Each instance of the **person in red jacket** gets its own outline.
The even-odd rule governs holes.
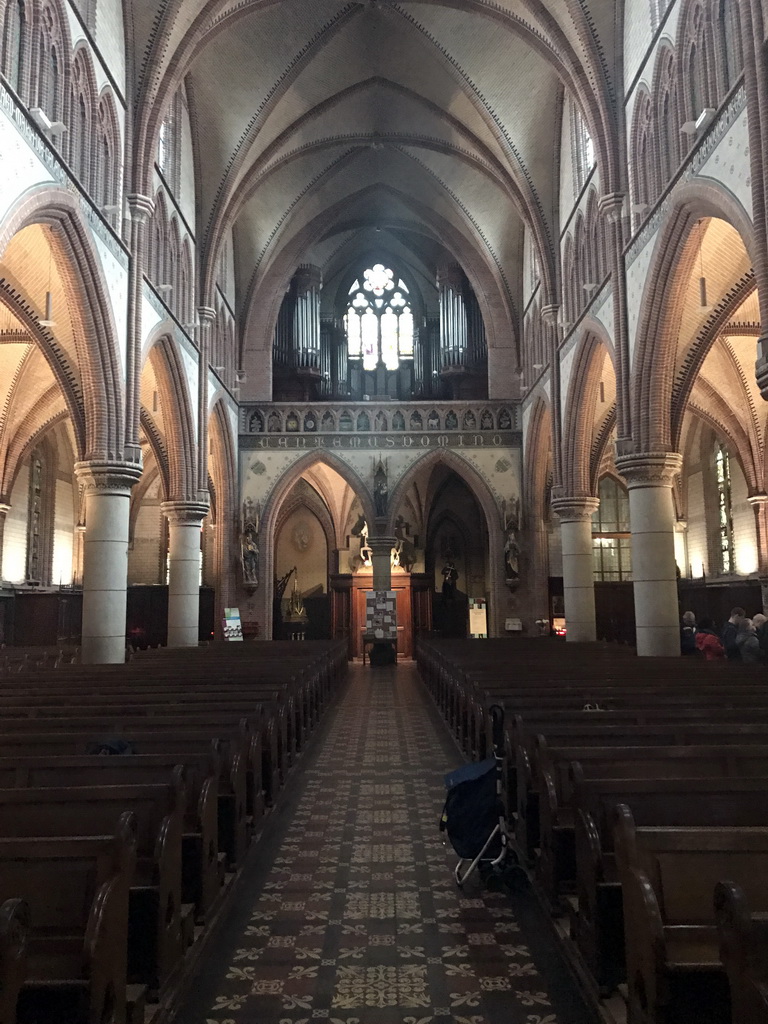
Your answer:
[[[711,618],[707,617],[702,617],[699,622],[695,636],[695,643],[697,648],[704,656],[706,660],[722,660],[725,656],[725,652],[720,639],[714,629],[714,625]]]

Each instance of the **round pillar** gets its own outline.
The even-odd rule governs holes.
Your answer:
[[[11,508],[11,505],[5,502],[0,502],[0,580],[3,580],[3,558],[4,536],[4,532],[7,515]]]
[[[124,663],[125,658],[126,636],[126,602],[130,493],[141,474],[140,467],[128,463],[82,462],[75,465],[77,479],[84,489],[86,526],[83,548],[83,597],[81,659],[84,664]]]
[[[162,503],[161,508],[169,523],[169,579],[167,647],[196,647],[198,643],[199,624],[201,524],[208,512],[208,506],[199,502],[169,501]]]
[[[564,601],[567,642],[589,642],[596,640],[596,622],[594,580],[594,564],[592,530],[592,515],[599,506],[599,500],[590,496],[557,497],[552,503],[552,508],[560,519],[563,571]]]
[[[368,543],[372,553],[371,559],[373,572],[372,581],[372,590],[377,591],[389,591],[391,587],[391,566],[392,550],[396,543],[395,537],[369,537]]]
[[[682,458],[678,453],[628,454],[617,459],[617,468],[628,484],[632,551],[632,572],[635,608],[637,653],[641,656],[675,656],[680,654],[680,632],[674,538],[675,532],[675,516],[672,489],[674,477],[681,470]]]

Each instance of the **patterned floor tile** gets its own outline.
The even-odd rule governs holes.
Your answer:
[[[237,902],[195,984],[195,995],[178,1013],[173,1024],[390,1024],[594,1024],[563,968],[529,890],[514,897],[477,888],[461,893],[452,882],[453,854],[442,845],[436,826],[444,797],[442,775],[461,761],[411,665],[392,669],[352,668],[348,691],[332,711],[289,784],[296,792],[280,826],[273,824],[272,851],[239,885]]]

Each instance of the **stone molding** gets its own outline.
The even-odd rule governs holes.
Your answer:
[[[186,526],[199,526],[209,511],[209,506],[202,502],[197,502],[180,500],[178,501],[170,500],[161,503],[161,512],[169,521],[169,525]]]
[[[590,495],[568,495],[553,497],[551,507],[562,523],[589,520],[600,505],[599,499]]]
[[[757,509],[768,504],[768,494],[764,493],[759,493],[747,497],[747,501],[753,508]],[[0,505],[0,512],[2,508]]]
[[[11,504],[4,502],[0,502],[0,517],[5,517],[12,508]]]
[[[198,306],[197,309],[198,317],[201,323],[206,322],[212,323],[216,319],[217,313],[215,308],[206,306]]]
[[[625,480],[629,489],[641,487],[672,487],[676,476],[682,469],[682,457],[679,453],[669,452],[660,452],[656,453],[635,453],[619,456],[616,460],[616,469]]]
[[[385,536],[369,536],[368,541],[368,547],[370,547],[374,555],[384,555],[389,556],[392,549],[396,546],[397,542],[396,538]]]
[[[83,486],[87,491],[124,496],[129,496],[132,488],[140,480],[142,473],[142,468],[134,463],[124,463],[101,461],[84,461],[75,463],[75,474],[79,484]]]
[[[138,193],[131,193],[126,196],[132,221],[139,223],[148,223],[154,212],[155,203],[151,197]]]

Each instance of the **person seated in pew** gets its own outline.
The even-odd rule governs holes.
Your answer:
[[[744,618],[739,621],[737,633],[735,642],[740,654],[741,659],[744,663],[753,664],[761,663],[761,653],[759,644],[751,618]]]
[[[744,609],[738,606],[733,608],[729,618],[723,630],[721,638],[726,657],[730,660],[738,661],[741,657],[739,649],[736,644],[736,637],[738,630],[738,623],[745,617],[746,613]]]
[[[683,612],[681,630],[681,655],[693,655],[697,653],[696,640],[696,619],[695,614],[691,611]]]
[[[752,617],[752,621],[761,651],[761,660],[768,662],[768,617],[761,613],[758,613]]]
[[[704,616],[699,622],[696,630],[695,639],[696,649],[703,654],[706,660],[722,660],[725,656],[724,648],[714,628],[714,623],[710,617]]]

